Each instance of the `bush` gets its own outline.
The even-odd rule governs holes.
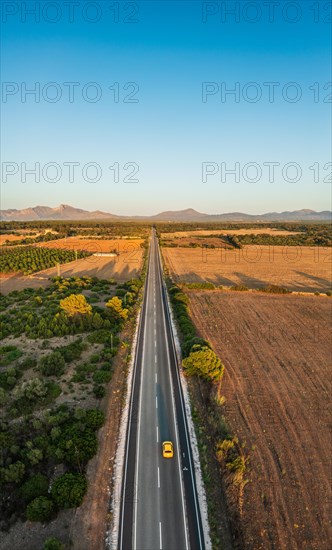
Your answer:
[[[54,504],[51,500],[44,496],[41,496],[34,499],[27,507],[26,512],[27,518],[31,521],[38,522],[36,521],[42,522],[46,522],[50,520],[54,513]]]
[[[43,550],[65,550],[65,545],[60,542],[57,538],[52,537],[45,540]]]
[[[112,377],[112,373],[104,370],[99,370],[93,374],[93,381],[98,384],[101,384],[106,383],[110,381]]]
[[[276,285],[268,285],[268,286],[258,289],[259,291],[264,292],[276,294],[288,294],[292,293],[291,291],[283,287]]]
[[[210,349],[210,345],[205,339],[197,337],[193,337],[195,338],[189,338],[191,339],[185,341],[182,346],[182,351],[183,357],[188,357],[194,345],[197,345],[201,347],[209,347]]]
[[[183,364],[186,374],[191,375],[198,375],[208,380],[215,381],[221,380],[224,372],[224,367],[219,359],[213,351],[208,346],[202,347],[194,345],[189,356],[183,360]]]
[[[247,291],[249,290],[247,286],[243,285],[234,285],[230,287],[230,290],[235,291]]]
[[[93,392],[96,398],[99,399],[103,398],[104,397],[106,392],[105,388],[101,385],[95,385],[93,388]]]
[[[61,354],[63,358],[66,363],[69,363],[80,358],[83,351],[86,347],[86,344],[84,344],[80,341],[77,341],[65,346],[58,348],[57,352]]]
[[[98,430],[104,423],[105,419],[103,412],[97,409],[90,409],[86,411],[85,422],[88,427],[94,430]]]
[[[206,282],[203,282],[199,283],[185,283],[186,288],[191,289],[205,289],[210,290],[215,289],[215,285],[212,283]]]
[[[49,483],[47,477],[39,473],[33,476],[29,479],[22,485],[20,490],[23,498],[25,502],[29,502],[37,497],[46,496],[48,492]]]
[[[62,354],[58,351],[55,351],[50,354],[42,358],[40,364],[40,369],[42,373],[46,376],[60,376],[64,373],[65,369],[65,360]]]
[[[52,496],[60,509],[78,507],[82,502],[87,489],[87,481],[84,475],[80,474],[67,473],[58,477],[53,483],[51,491]]]
[[[37,359],[34,357],[29,356],[20,363],[17,365],[20,370],[28,370],[33,368],[37,366]]]

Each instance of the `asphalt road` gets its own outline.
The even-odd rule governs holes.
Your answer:
[[[121,502],[119,546],[119,550],[195,550],[204,548],[204,539],[196,490],[191,451],[175,353],[164,285],[162,278],[158,245],[154,232],[152,232],[148,269],[138,337],[138,342],[134,367],[133,385],[127,434],[125,463]],[[174,446],[174,459],[162,458],[162,443],[165,439],[172,441]]]

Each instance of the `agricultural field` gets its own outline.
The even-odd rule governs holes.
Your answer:
[[[238,284],[254,290],[268,285],[278,285],[297,292],[319,292],[324,293],[331,290],[331,247],[290,247],[257,245],[253,247],[249,245],[239,249],[227,250],[223,248],[213,249],[201,249],[172,248],[162,247],[163,255],[166,266],[175,282],[197,283],[208,282],[218,286],[230,287]]]
[[[140,257],[140,252],[142,251],[143,239],[110,239],[92,238],[80,236],[73,236],[75,237],[70,237],[38,244],[38,246],[50,248],[58,248],[70,250],[84,250],[93,254],[96,253],[106,253],[113,252],[120,254],[125,254],[129,255],[133,258]]]
[[[329,427],[331,416],[331,384],[330,379],[331,357],[331,302],[329,297],[301,296],[297,295],[281,296],[259,293],[245,293],[194,290],[185,292],[189,298],[189,311],[198,331],[199,336],[208,340],[226,367],[221,387],[220,416],[226,419],[232,433],[238,437],[246,463],[243,491],[237,504],[237,523],[243,534],[242,547],[250,549],[293,549],[327,550],[330,546],[331,535],[330,516],[331,491],[330,480],[332,451]],[[215,421],[211,421],[211,432],[208,438],[212,446]],[[222,463],[222,453],[218,456]]]
[[[0,237],[0,246],[2,246],[6,244],[6,242],[13,243],[21,241],[23,237],[21,236],[23,235],[11,234],[1,234]]]
[[[0,259],[5,267],[0,274],[1,292],[7,294],[15,290],[21,290],[28,288],[46,287],[49,283],[49,279],[58,275],[65,277],[75,276],[80,277],[86,275],[103,279],[115,279],[119,282],[138,277],[142,267],[144,253],[143,240],[114,239],[110,240],[87,240],[74,237],[70,238],[40,243],[36,247],[31,247],[32,253],[38,258],[24,262],[24,256],[28,256],[29,247],[20,248],[14,247],[3,249]],[[7,255],[11,257],[18,256],[17,270],[24,271],[24,267],[28,269],[29,276],[15,273],[15,265],[10,271],[9,266],[10,262],[4,261]],[[47,269],[42,269],[42,264],[45,260],[54,266]],[[94,256],[93,253],[111,253],[113,256]],[[75,260],[76,254],[82,259]],[[62,265],[54,267],[58,262]],[[37,271],[39,266],[42,271]],[[42,251],[39,255],[38,250]],[[66,261],[65,265],[62,261]]]

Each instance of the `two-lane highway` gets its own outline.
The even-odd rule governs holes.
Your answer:
[[[158,244],[154,231],[152,231],[148,267],[134,368],[133,384],[127,433],[126,452],[121,504],[119,546],[119,550],[184,550],[204,548],[204,539],[197,496],[190,444],[173,342],[164,284],[162,276]],[[162,443],[165,439],[172,441],[174,446],[174,456],[171,460],[162,457]]]

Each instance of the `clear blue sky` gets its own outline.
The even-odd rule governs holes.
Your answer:
[[[18,171],[3,179],[1,187],[1,208],[14,208],[65,203],[90,210],[99,209],[117,214],[147,214],[190,207],[209,213],[236,211],[254,213],[310,208],[322,210],[331,208],[331,185],[327,179],[332,169],[327,163],[331,161],[331,86],[324,87],[331,79],[331,27],[327,22],[326,2],[317,2],[321,9],[311,10],[315,2],[304,0],[292,3],[280,1],[273,14],[263,2],[251,2],[252,7],[246,11],[247,2],[154,1],[132,2],[79,2],[71,16],[64,0],[52,2],[55,6],[44,9],[50,2],[26,2],[28,8],[37,3],[41,16],[25,13],[24,3],[2,1],[2,41],[1,74],[3,85],[1,100],[2,122],[1,158],[3,172]],[[83,165],[94,162],[100,166],[101,180],[94,183],[85,180],[95,176],[92,166],[84,177]],[[222,180],[220,173],[236,164],[239,171],[239,182],[230,173]],[[40,182],[34,174],[23,176],[25,162],[28,169],[39,163]],[[133,169],[132,161],[139,166],[137,182],[123,181]],[[31,94],[25,96],[25,88],[32,88],[40,82],[40,102]],[[231,95],[222,96],[221,89],[236,87],[240,95],[238,101]],[[61,169],[59,182],[46,181],[55,177],[55,168],[46,166],[55,162]],[[67,162],[80,163],[71,182]],[[232,7],[239,4],[238,21],[223,9]],[[267,82],[276,82],[274,101],[270,102]],[[270,183],[267,162],[279,163]],[[212,82],[211,93],[202,99],[203,82]],[[202,165],[206,162],[215,173],[202,178]],[[73,101],[69,101],[68,82],[76,82]],[[115,181],[111,165],[119,168],[119,181]],[[99,101],[91,102],[97,90],[103,94]],[[258,92],[263,95],[257,102],[250,101]],[[298,102],[291,102],[296,93],[302,95]],[[56,102],[48,102],[57,94],[62,97]],[[287,163],[297,163],[300,168],[286,167]],[[94,81],[98,88],[85,86]],[[136,84],[122,89],[129,81]]]

